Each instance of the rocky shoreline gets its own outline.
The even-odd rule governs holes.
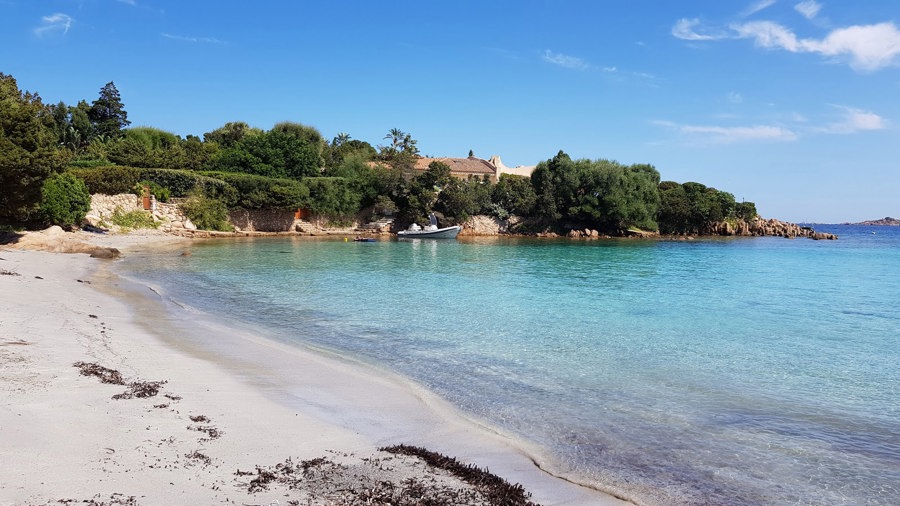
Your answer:
[[[761,237],[768,236],[790,238],[807,238],[815,240],[836,240],[839,236],[829,233],[817,232],[813,228],[774,219],[757,218],[749,221],[725,222],[712,223],[695,235],[667,235],[656,232],[637,230],[627,230],[622,237],[688,239],[697,237],[734,236],[751,237]],[[512,220],[501,220],[485,216],[475,216],[466,221],[461,235],[468,236],[518,235],[509,232],[519,222]],[[586,228],[584,229],[572,229],[562,234],[550,231],[534,234],[538,237],[566,237],[576,239],[592,239],[613,238],[594,229]]]
[[[861,222],[855,223],[844,223],[844,225],[851,225],[874,226],[900,226],[900,219],[890,217],[886,217],[881,219],[875,220],[869,220]]]
[[[232,219],[241,223],[239,228],[236,223],[235,231],[227,232],[200,230],[180,211],[176,203],[156,203],[152,211],[148,211],[161,232],[187,238],[244,237],[291,235],[314,236],[328,236],[341,235],[390,236],[391,221],[377,228],[354,226],[336,228],[296,218],[289,212],[269,212],[267,216],[251,217],[249,212],[233,212]],[[774,219],[757,218],[747,221],[726,221],[709,224],[695,234],[685,235],[666,235],[656,232],[631,229],[618,237],[689,239],[697,237],[724,236],[806,238],[817,240],[836,240],[835,234],[816,232],[813,228]],[[471,217],[463,223],[462,236],[498,236],[565,237],[576,239],[597,239],[614,237],[589,228],[573,228],[566,231],[547,231],[531,234],[522,234],[514,232],[523,221],[521,217],[512,216],[505,220],[489,216],[480,215]],[[143,209],[138,198],[130,194],[111,196],[93,194],[91,209],[86,219],[88,224],[95,227],[108,227],[115,212],[120,211],[129,212]],[[899,225],[900,220],[887,218],[878,221],[894,220]],[[266,221],[266,227],[253,221]]]

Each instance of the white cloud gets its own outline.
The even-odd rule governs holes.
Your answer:
[[[780,126],[764,125],[728,127],[722,126],[698,125],[683,125],[665,121],[657,121],[655,124],[673,129],[680,133],[702,141],[719,144],[726,144],[751,141],[792,141],[797,139],[797,135],[789,129]]]
[[[753,4],[743,11],[741,14],[743,17],[749,16],[766,9],[770,7],[775,4],[777,0],[759,0]]]
[[[712,31],[705,28],[699,31],[696,29],[701,23],[699,19],[695,19],[682,18],[676,22],[671,31],[672,35],[679,39],[695,41],[700,41],[717,40],[725,38],[725,34]]]
[[[729,92],[727,96],[728,101],[735,104],[743,103],[743,99],[742,95],[736,92]]]
[[[118,2],[127,4],[133,6],[137,6],[137,1],[135,0],[117,0]]]
[[[226,42],[215,38],[207,37],[196,37],[175,35],[167,33],[161,33],[161,36],[168,39],[181,41],[195,43],[218,44],[226,44]]]
[[[580,58],[559,53],[555,53],[548,49],[543,52],[542,59],[546,62],[566,68],[584,70],[590,68],[590,64],[589,64]]]
[[[814,0],[805,0],[793,6],[795,10],[806,18],[811,20],[815,18],[818,14],[822,7],[823,6]]]
[[[850,107],[835,105],[834,107],[842,111],[843,117],[841,121],[831,123],[822,128],[815,129],[820,132],[834,134],[848,134],[865,131],[881,130],[887,128],[887,121],[880,116],[872,112]]]
[[[51,15],[42,17],[42,22],[40,26],[34,29],[34,33],[39,36],[42,36],[47,33],[58,31],[60,31],[64,34],[66,34],[74,21],[72,17],[63,13],[56,13]]]
[[[737,33],[738,38],[753,38],[758,46],[766,48],[775,48],[779,47],[795,53],[801,50],[800,43],[795,34],[788,29],[776,23],[768,21],[756,21],[743,24],[735,24],[731,25],[731,29]]]
[[[738,38],[752,38],[759,47],[781,49],[793,52],[809,52],[837,58],[849,57],[851,67],[858,70],[873,71],[896,64],[900,53],[900,31],[891,21],[874,25],[859,25],[834,30],[821,40],[811,39],[800,39],[789,29],[771,21],[759,21],[731,25],[731,29],[735,31]]]

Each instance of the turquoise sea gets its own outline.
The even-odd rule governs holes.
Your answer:
[[[613,240],[591,241],[483,238],[436,241],[345,242],[341,239],[288,238],[195,242],[188,257],[159,256],[126,258],[119,267],[128,276],[163,288],[164,296],[217,317],[235,319],[263,328],[282,341],[324,348],[398,372],[443,397],[464,412],[544,449],[548,466],[576,480],[618,490],[637,501],[670,504],[759,504],[900,505],[900,227],[817,226],[817,230],[839,234],[839,241],[772,238],[738,238],[683,241]]]

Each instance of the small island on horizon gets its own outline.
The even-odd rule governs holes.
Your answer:
[[[875,220],[869,220],[861,222],[855,223],[844,223],[850,225],[863,225],[886,226],[900,226],[900,219],[889,217],[884,218]]]

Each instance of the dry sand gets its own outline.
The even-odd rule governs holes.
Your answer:
[[[0,248],[0,504],[516,504],[501,499],[515,496],[516,487],[490,489],[473,485],[473,477],[484,482],[486,475],[460,468],[459,463],[486,468],[513,484],[521,483],[534,503],[568,505],[626,504],[605,494],[555,478],[537,468],[522,445],[466,419],[432,395],[389,373],[263,338],[246,329],[225,328],[212,321],[176,321],[158,302],[109,272],[109,262],[86,255],[14,250],[8,245]],[[82,233],[52,240],[39,236],[20,242],[48,250],[60,241],[75,241],[136,254],[150,245],[177,239],[154,235],[100,236]],[[455,457],[456,474],[425,463],[421,458],[378,451],[378,447],[410,444]]]

